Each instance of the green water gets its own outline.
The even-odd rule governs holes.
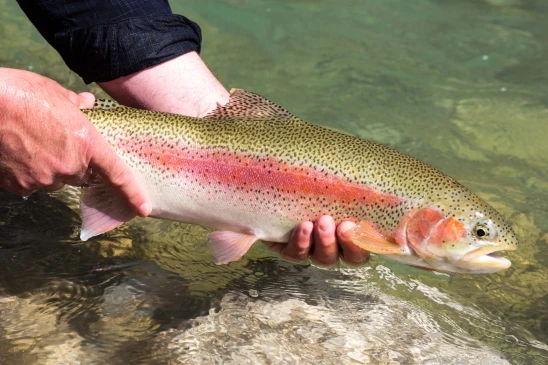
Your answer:
[[[520,249],[507,255],[514,266],[494,276],[434,275],[374,258],[365,268],[327,270],[284,263],[259,245],[240,262],[227,266],[213,266],[203,243],[206,232],[202,228],[150,220],[138,220],[103,238],[84,244],[78,241],[77,198],[70,189],[49,196],[42,192],[26,200],[0,192],[0,364],[123,364],[234,363],[515,364],[548,364],[548,93],[548,2],[511,0],[436,1],[432,0],[321,0],[269,1],[263,0],[171,1],[174,10],[200,23],[204,36],[202,56],[225,86],[244,88],[264,95],[304,119],[394,147],[430,163],[472,189],[503,213],[511,222],[521,241]],[[35,70],[77,91],[90,90],[101,96],[98,86],[84,86],[33,28],[13,1],[0,0],[0,65]]]

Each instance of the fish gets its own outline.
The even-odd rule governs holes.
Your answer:
[[[148,194],[152,208],[151,217],[200,225],[213,230],[207,237],[208,247],[216,264],[226,264],[240,259],[256,241],[288,242],[295,227],[302,221],[313,221],[324,215],[331,215],[337,223],[348,220],[357,223],[350,235],[352,243],[370,252],[397,262],[429,270],[460,273],[492,273],[508,268],[512,262],[494,253],[516,250],[519,241],[506,220],[495,209],[464,186],[428,164],[392,148],[304,121],[280,106],[254,93],[241,89],[231,89],[229,103],[200,118],[130,108],[108,100],[97,100],[94,108],[82,111],[131,169]],[[107,232],[132,219],[136,214],[113,187],[99,179],[84,189],[81,198],[82,240]]]

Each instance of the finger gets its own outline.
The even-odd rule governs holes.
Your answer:
[[[37,191],[40,188],[34,184],[24,184],[18,181],[11,176],[2,176],[3,180],[0,180],[0,187],[9,192],[13,194],[26,197],[31,195]]]
[[[311,245],[312,235],[314,226],[313,223],[308,221],[302,223],[295,228],[290,239],[289,243],[285,244],[280,251],[281,256],[289,260],[296,261],[304,261],[308,259],[310,251]]]
[[[17,195],[20,195],[25,198],[30,196],[36,193],[39,189],[34,189],[36,190],[30,190],[23,192],[25,193],[19,194]]]
[[[63,180],[64,184],[79,187],[85,187],[89,186],[90,182],[92,182],[97,175],[97,173],[94,173],[92,168],[89,167],[83,171],[68,176],[64,176],[62,180]]]
[[[145,217],[151,213],[151,206],[148,200],[146,192],[136,178],[133,172],[94,128],[92,129],[95,134],[91,140],[90,151],[91,157],[89,166],[103,178],[108,183],[120,192],[124,196],[131,207],[135,210],[138,215]]]
[[[337,235],[337,239],[341,247],[341,259],[346,263],[353,266],[357,266],[365,264],[369,260],[370,256],[369,252],[361,248],[353,243],[350,239],[353,230],[356,226],[356,224],[350,221],[346,221],[338,224],[336,231]]]
[[[53,183],[49,185],[44,187],[45,190],[50,191],[55,191],[59,190],[63,188],[65,184],[63,181],[54,181]]]
[[[70,176],[65,177],[63,180],[64,183],[73,186],[81,187],[86,185],[85,173],[79,173],[81,174],[77,174]]]
[[[312,256],[311,254],[311,259],[315,264],[323,266],[334,266],[338,261],[338,247],[335,235],[335,224],[332,217],[328,216],[322,216],[314,223],[314,248]]]
[[[262,241],[267,247],[270,250],[275,252],[279,254],[283,248],[286,244],[287,243],[274,242],[266,241]]]
[[[1,186],[2,188],[11,193],[19,196],[26,197],[31,195],[35,193],[38,189],[29,189],[23,188],[17,185],[10,184],[5,186]]]

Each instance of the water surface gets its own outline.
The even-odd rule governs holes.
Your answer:
[[[105,236],[83,243],[78,240],[77,191],[67,190],[51,195],[37,193],[27,200],[0,192],[0,364],[177,364],[181,363],[470,364],[548,364],[548,48],[548,3],[541,0],[437,1],[433,0],[317,1],[216,0],[171,1],[174,10],[198,22],[204,31],[203,57],[226,87],[246,88],[268,97],[304,119],[394,147],[434,165],[484,197],[510,220],[522,243],[518,250],[507,255],[514,265],[502,273],[479,276],[428,273],[375,258],[362,269],[339,268],[328,270],[283,262],[258,244],[242,261],[226,266],[213,266],[203,242],[207,231],[199,227],[151,220],[137,220]],[[37,71],[76,91],[89,90],[104,97],[97,85],[84,85],[33,28],[13,1],[0,0],[0,65]]]

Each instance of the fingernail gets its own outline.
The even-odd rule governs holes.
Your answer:
[[[145,217],[151,214],[152,208],[149,202],[145,202],[139,207],[138,212],[139,216]]]
[[[354,223],[350,222],[342,222],[338,227],[338,233],[339,237],[345,237],[351,234],[356,227],[356,226]]]
[[[319,227],[320,231],[324,232],[326,231],[330,231],[334,229],[335,225],[333,220],[330,220],[326,222],[322,222]]]

